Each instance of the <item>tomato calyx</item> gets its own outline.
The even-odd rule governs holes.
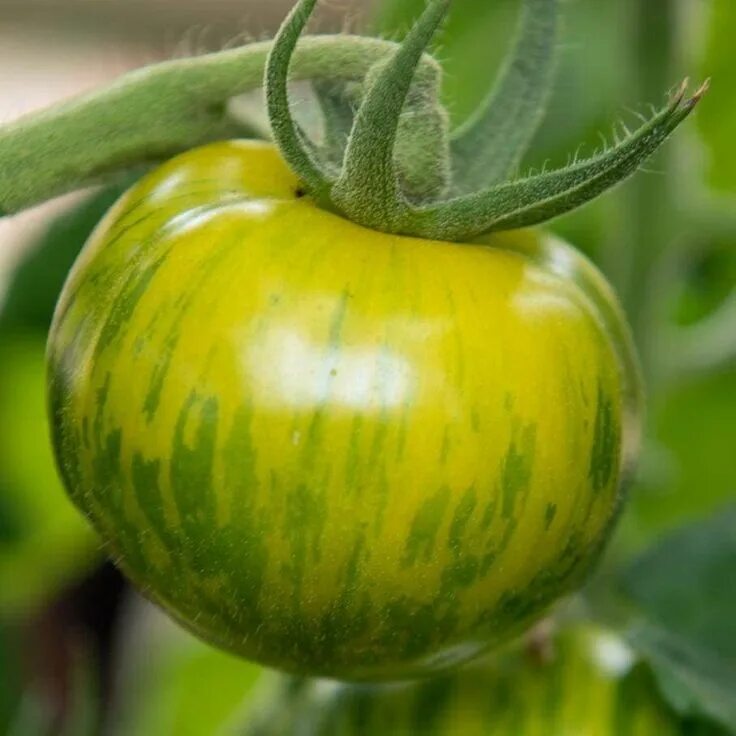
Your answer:
[[[397,52],[379,63],[366,80],[364,93],[351,117],[350,99],[317,89],[325,120],[325,145],[319,146],[299,127],[290,110],[287,86],[291,58],[318,0],[300,0],[281,26],[266,64],[266,97],[273,134],[282,155],[318,204],[366,227],[387,232],[439,240],[466,241],[491,232],[535,225],[582,206],[633,174],[689,115],[708,89],[707,81],[688,97],[686,79],[665,106],[611,147],[559,170],[513,179],[513,174],[542,118],[552,82],[559,0],[525,0],[518,38],[494,89],[477,113],[454,133],[449,132],[437,89],[417,71],[428,46],[450,9],[451,0],[431,0]],[[429,130],[401,128],[406,115],[430,121]]]
[[[385,232],[462,242],[493,232],[537,224],[581,206],[635,172],[689,114],[707,90],[707,82],[688,97],[684,84],[664,107],[611,147],[559,170],[519,178],[514,174],[543,116],[552,86],[560,0],[524,0],[517,38],[492,91],[470,119],[453,132],[440,98],[442,67],[426,49],[452,6],[452,0],[431,0],[403,44],[370,37],[341,34],[306,37],[302,34],[318,0],[299,0],[275,39],[193,58],[168,61],[132,72],[104,88],[0,126],[0,217],[10,215],[64,193],[115,179],[125,172],[146,167],[213,140],[269,137],[260,120],[236,110],[237,96],[265,86],[272,133],[282,155],[318,204],[359,224]],[[306,135],[292,117],[287,89],[287,78],[311,83],[322,114],[322,140]]]

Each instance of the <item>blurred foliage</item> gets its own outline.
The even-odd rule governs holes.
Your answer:
[[[639,546],[659,533],[716,508],[725,500],[736,497],[736,426],[736,370],[731,370],[685,382],[673,387],[651,407],[650,436],[657,439],[651,441],[645,476],[632,494],[632,504],[623,521],[632,531],[632,543]]]
[[[235,726],[245,717],[250,697],[262,677],[263,668],[221,652],[203,643],[175,624],[159,610],[137,599],[128,619],[126,630],[127,636],[123,639],[118,691],[119,695],[110,727],[111,736],[213,736],[232,733]]]
[[[18,706],[21,685],[19,675],[19,661],[18,642],[12,635],[11,630],[0,622],[0,733],[7,734],[14,713]]]
[[[685,326],[695,323],[706,317],[722,305],[731,294],[736,283],[736,239],[733,235],[729,238],[717,233],[709,238],[704,238],[701,246],[693,251],[684,267],[683,281],[675,305],[674,319],[679,324]],[[734,208],[734,218],[736,221],[736,202]]]
[[[45,342],[39,336],[29,334],[13,339],[3,336],[0,370],[0,427],[4,427],[3,440],[0,444],[0,484],[3,522],[0,526],[0,610],[34,608],[57,593],[95,559],[99,544],[86,522],[68,500],[57,475],[48,438],[49,433],[45,402]]]
[[[66,495],[57,474],[50,445],[45,402],[45,339],[57,298],[67,274],[83,244],[101,217],[129,183],[131,179],[94,195],[52,221],[15,270],[0,310],[0,519],[0,619],[11,612],[36,610],[100,559],[98,540]]]
[[[731,0],[710,0],[708,11],[710,15],[709,32],[704,59],[704,66],[707,73],[713,77],[714,92],[720,99],[718,103],[706,105],[698,117],[699,128],[703,135],[708,156],[707,167],[708,183],[719,191],[736,193],[736,142],[733,135],[736,130],[736,104],[732,101],[736,83],[734,76],[734,30],[736,26],[736,4]]]
[[[0,298],[0,335],[18,332],[36,332],[44,338],[50,325],[55,305],[67,276],[81,248],[103,215],[117,199],[136,179],[136,175],[130,175],[117,184],[98,192],[53,220],[35,242],[29,244],[26,255],[16,267],[6,293]]]
[[[77,648],[74,661],[71,666],[69,696],[62,713],[57,711],[52,700],[42,686],[35,682],[27,683],[22,693],[18,689],[7,713],[0,712],[0,726],[4,727],[2,733],[8,736],[99,736],[99,708],[98,685],[94,676],[94,660],[81,644]],[[19,682],[17,672],[14,681]],[[0,672],[3,665],[0,661]]]
[[[6,294],[0,294],[0,733],[21,736],[39,736],[51,733],[49,701],[29,680],[29,664],[21,647],[18,625],[31,620],[67,586],[75,582],[100,560],[99,541],[65,494],[57,474],[51,450],[45,402],[45,340],[56,300],[72,263],[93,227],[121,191],[119,186],[84,201],[51,222],[14,270]],[[73,736],[92,734],[96,705],[91,689],[97,687],[89,670],[92,658],[81,651],[72,676],[78,681],[72,691],[66,734]]]
[[[736,505],[703,522],[696,523],[665,538],[625,569],[621,577],[622,589],[635,610],[628,617],[628,638],[638,651],[644,653],[653,667],[663,692],[671,704],[684,716],[709,716],[736,733],[736,565]]]

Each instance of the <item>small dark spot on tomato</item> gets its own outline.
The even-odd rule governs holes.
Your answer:
[[[295,197],[298,198],[302,198],[306,196],[306,192],[304,188],[300,187],[295,190]]]

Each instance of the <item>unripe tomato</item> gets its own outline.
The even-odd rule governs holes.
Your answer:
[[[654,685],[653,677],[612,634],[593,628],[586,628],[559,636],[546,662],[520,652],[484,659],[435,678],[416,682],[381,684],[349,684],[320,680],[299,680],[282,676],[274,677],[241,736],[279,736],[295,734],[302,736],[675,736],[713,733],[705,725],[701,731],[694,722],[685,727],[663,702]]]
[[[534,233],[498,235],[485,244],[433,242],[370,231],[314,206],[270,144],[231,141],[197,149],[168,162],[132,188],[105,218],[78,259],[57,308],[49,343],[50,397],[57,459],[70,494],[101,534],[111,554],[142,590],[193,631],[212,643],[261,662],[294,671],[350,678],[388,678],[422,674],[474,656],[536,620],[554,600],[580,583],[601,550],[621,503],[621,482],[636,443],[637,381],[626,328],[604,281],[576,252]]]

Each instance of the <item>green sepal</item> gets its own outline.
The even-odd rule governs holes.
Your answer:
[[[266,101],[274,139],[278,145],[284,158],[296,175],[302,180],[309,191],[318,201],[323,200],[331,184],[329,172],[316,155],[312,155],[314,148],[307,137],[294,118],[290,109],[288,89],[288,77],[290,65],[297,43],[316,5],[317,0],[300,0],[280,27],[267,61],[264,82],[266,94]]]
[[[544,222],[579,207],[630,176],[664,142],[673,130],[687,117],[707,89],[707,82],[687,100],[685,83],[669,103],[641,127],[598,155],[553,172],[503,182],[510,168],[517,166],[541,118],[551,86],[559,0],[525,0],[517,43],[495,89],[478,113],[454,135],[449,145],[440,128],[424,138],[417,129],[399,139],[400,121],[412,89],[422,89],[415,78],[420,59],[448,10],[451,0],[429,0],[426,8],[397,53],[371,71],[364,83],[366,90],[345,148],[340,175],[331,181],[311,183],[307,175],[304,183],[320,204],[368,228],[412,236],[451,241],[468,241],[497,230],[520,228]],[[300,148],[294,168],[299,175],[299,160],[309,156],[308,143],[299,137],[293,120],[283,128],[292,133],[282,150],[288,162],[295,146]],[[418,187],[409,183],[400,164],[413,158],[420,161]],[[289,57],[283,54],[277,61],[283,67],[275,78],[284,84],[280,114],[288,111],[284,88]],[[305,9],[313,10],[314,0],[302,0],[284,24],[293,30],[293,18]],[[410,111],[417,115],[432,104],[414,102]],[[450,187],[442,174],[452,164]],[[492,187],[476,190],[483,181],[497,182]],[[431,170],[440,172],[439,187],[432,177]],[[309,15],[301,15],[304,24]]]
[[[517,180],[502,181],[518,164],[542,116],[551,85],[559,0],[525,0],[517,42],[493,92],[468,123],[450,137],[447,114],[439,102],[440,66],[425,51],[453,0],[428,0],[426,9],[402,45],[354,36],[300,38],[318,0],[299,0],[272,43],[253,44],[215,55],[164,63],[127,76],[107,89],[0,128],[0,215],[8,214],[139,165],[154,162],[201,143],[245,133],[228,112],[231,98],[264,83],[272,133],[282,154],[318,205],[374,230],[463,242],[496,230],[522,227],[542,222],[581,206],[632,174],[688,115],[708,87],[706,83],[688,100],[682,89],[669,106],[613,147],[592,158],[557,171]],[[289,104],[289,78],[312,81],[325,119],[325,145],[310,139],[294,119]],[[348,91],[358,105],[357,113],[339,97]]]
[[[551,90],[554,77],[559,9],[559,0],[524,0],[521,20],[514,48],[497,80],[495,88],[469,120],[453,133],[451,148],[454,193],[464,194],[497,184],[510,174],[520,163],[543,117]]]
[[[315,97],[319,105],[322,115],[323,126],[322,139],[320,147],[326,163],[339,171],[341,169],[345,150],[354,121],[355,111],[354,102],[345,84],[331,82],[327,80],[316,80],[312,86]]]
[[[449,158],[449,118],[445,109],[438,103],[440,78],[435,65],[423,63],[418,70],[400,117],[395,144],[394,158],[401,190],[410,201],[430,201],[447,191],[450,179]],[[379,63],[369,71],[363,83],[322,80],[317,80],[312,85],[315,97],[322,113],[323,129],[318,148],[324,164],[339,174],[357,111],[365,95],[383,65]]]
[[[616,145],[591,158],[559,170],[503,184],[487,190],[414,210],[402,231],[423,237],[447,240],[466,240],[494,231],[520,228],[538,224],[580,207],[630,176],[653,154],[676,128],[692,111],[709,86],[707,82],[688,99],[686,95],[686,81],[667,106],[654,115],[651,119]]]
[[[448,11],[450,0],[431,0],[422,16],[412,29],[399,51],[383,65],[367,92],[359,110],[348,143],[342,173],[330,194],[333,203],[351,218],[366,226],[381,229],[404,217],[408,206],[400,188],[394,156],[401,113],[407,100],[415,73],[424,52]]]

